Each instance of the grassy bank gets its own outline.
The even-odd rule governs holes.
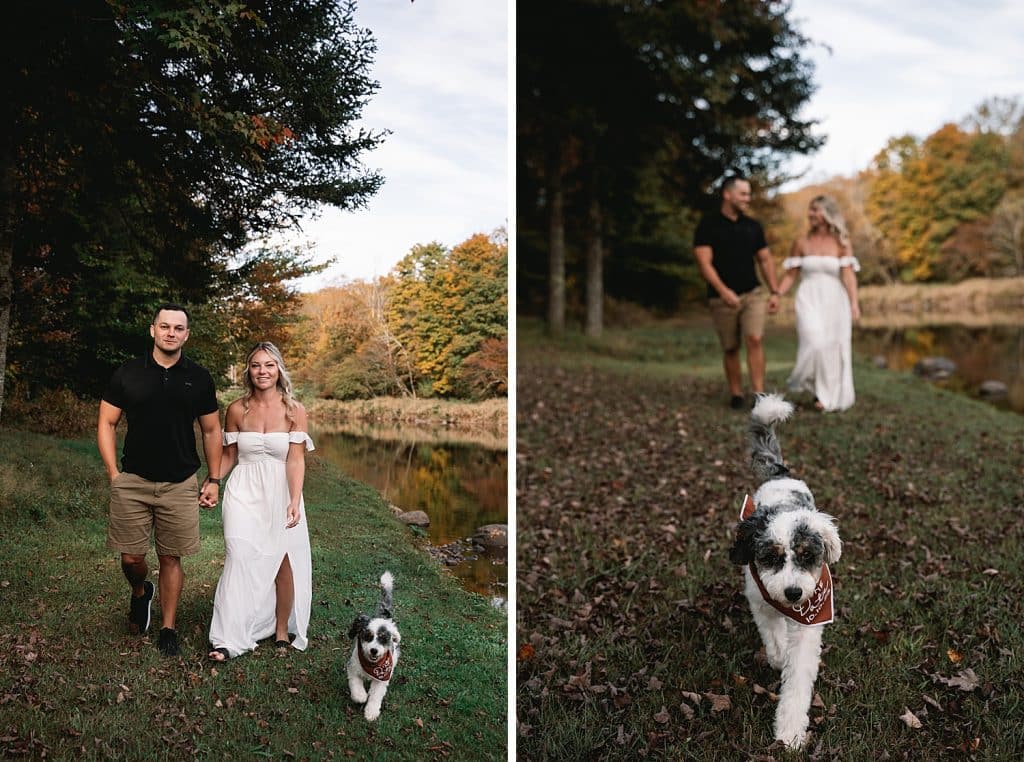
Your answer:
[[[394,522],[378,494],[310,456],[305,490],[313,557],[313,608],[308,651],[277,654],[269,646],[216,667],[205,661],[213,594],[224,557],[219,510],[202,514],[203,552],[185,560],[186,584],[178,614],[183,656],[165,660],[157,651],[154,637],[131,637],[126,632],[127,589],[115,554],[104,548],[107,487],[92,440],[64,440],[0,428],[0,611],[0,755],[63,758],[216,758],[503,759],[506,747],[506,619],[481,597],[466,592],[408,539],[408,530]],[[403,634],[403,654],[379,720],[370,725],[348,697],[344,668],[351,646],[345,635],[354,615],[376,607],[379,575],[386,567],[395,574],[396,617]],[[154,625],[159,626],[159,597],[154,603]]]
[[[520,759],[767,759],[787,757],[771,744],[778,676],[759,655],[760,641],[741,592],[741,572],[726,559],[741,498],[757,486],[746,462],[746,413],[728,409],[718,350],[708,324],[614,332],[596,343],[574,336],[555,346],[530,325],[519,328],[518,429],[517,745]],[[837,619],[827,628],[807,754],[811,759],[1019,759],[1024,751],[1023,631],[1024,419],[928,385],[914,377],[856,362],[857,405],[847,413],[821,415],[804,402],[780,433],[785,461],[813,488],[820,508],[837,516],[844,543],[843,557],[835,567]],[[769,342],[769,388],[782,389],[796,349],[793,340],[781,334]]]

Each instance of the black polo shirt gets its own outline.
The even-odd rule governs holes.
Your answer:
[[[145,356],[125,362],[114,374],[102,399],[123,411],[128,422],[122,457],[122,470],[156,482],[181,482],[196,472],[200,465],[193,422],[200,416],[219,411],[214,382],[208,371],[182,355],[176,364],[166,369],[156,363],[150,350]]]
[[[761,224],[742,213],[733,221],[717,210],[703,216],[695,232],[693,246],[711,246],[713,257],[712,263],[721,280],[738,295],[749,292],[759,285],[755,267],[756,253],[768,245]],[[708,297],[718,297],[718,293],[708,284]]]

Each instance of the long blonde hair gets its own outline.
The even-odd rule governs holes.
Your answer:
[[[276,363],[278,368],[278,378],[276,382],[276,387],[286,408],[286,417],[290,422],[294,422],[294,412],[297,402],[294,397],[290,377],[285,367],[282,355],[279,349],[271,342],[258,342],[246,356],[243,384],[245,391],[242,397],[243,415],[249,413],[249,403],[254,394],[255,390],[251,377],[250,364],[256,353],[263,351],[269,354]]]
[[[821,213],[829,233],[835,237],[842,247],[851,249],[850,239],[845,220],[836,202],[832,197],[825,195],[818,195],[811,200],[809,206],[816,207]]]

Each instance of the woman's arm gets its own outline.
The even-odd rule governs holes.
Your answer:
[[[856,275],[852,266],[848,265],[842,267],[840,271],[840,276],[849,298],[851,311],[851,317],[853,321],[859,320],[861,314],[859,305],[858,290]],[[842,256],[853,256],[849,247],[843,247]]]
[[[778,291],[780,295],[785,294],[792,286],[798,277],[800,268],[794,267],[783,270],[785,271],[778,285]],[[802,239],[798,239],[792,244],[790,255],[791,258],[800,258],[803,254],[802,243]]]
[[[225,432],[239,432],[242,415],[241,411],[242,409],[240,400],[237,400],[230,404],[225,415],[225,424],[224,428]],[[226,445],[223,449],[221,461],[221,474],[222,484],[226,482],[227,477],[237,461],[238,448],[237,444]]]
[[[306,442],[290,443],[286,463],[286,475],[289,492],[289,502],[287,508],[287,521],[286,528],[291,528],[297,525],[301,517],[300,508],[304,478]],[[303,406],[296,402],[292,431],[308,432],[307,416]]]

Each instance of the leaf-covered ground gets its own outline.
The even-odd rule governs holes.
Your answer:
[[[653,334],[621,333],[589,346],[548,343],[521,333],[518,358],[517,453],[517,746],[520,759],[769,759],[787,756],[771,742],[779,676],[766,664],[742,591],[741,571],[729,563],[727,553],[741,499],[757,486],[746,463],[746,412],[727,408],[717,351],[704,326],[661,333],[667,356],[652,362]],[[814,490],[819,508],[837,516],[844,543],[843,557],[835,567],[837,620],[827,628],[806,753],[812,759],[1018,759],[1024,752],[1024,702],[1021,563],[1024,532],[1024,419],[931,387],[912,377],[857,364],[858,404],[847,413],[823,415],[805,405],[779,430],[786,462]],[[794,346],[785,338],[769,346],[769,388],[782,388]]]

